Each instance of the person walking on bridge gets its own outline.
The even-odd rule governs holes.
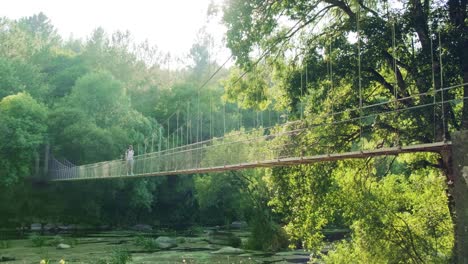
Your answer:
[[[132,144],[131,146],[130,144],[125,154],[125,158],[127,163],[127,176],[132,175],[133,177],[133,167],[134,161],[133,156],[134,158],[134,152]]]

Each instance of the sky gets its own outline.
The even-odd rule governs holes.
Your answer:
[[[227,49],[222,47],[222,40],[225,29],[220,23],[212,20],[208,24],[207,11],[211,0],[134,0],[130,1],[116,0],[84,0],[76,1],[54,0],[1,0],[0,17],[15,19],[28,16],[42,12],[48,17],[64,39],[68,39],[71,35],[75,38],[87,39],[95,28],[101,27],[109,34],[118,30],[129,31],[137,43],[148,40],[151,45],[156,45],[162,52],[170,52],[172,56],[183,58],[188,54],[191,46],[194,42],[199,31],[203,26],[207,26],[207,32],[213,35],[217,48],[213,52],[218,62],[224,61],[229,55]],[[220,0],[216,0],[217,5],[223,2]]]

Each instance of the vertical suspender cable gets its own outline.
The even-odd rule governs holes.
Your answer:
[[[443,85],[443,72],[442,53],[442,48],[441,41],[440,28],[438,33],[439,37],[439,53],[440,73],[440,85],[441,93],[442,113],[442,118],[443,140],[446,141],[446,133],[445,114],[444,94]]]
[[[197,112],[197,142],[199,142],[199,136],[200,124],[201,126],[200,121],[200,89],[198,89],[197,98],[198,109]]]
[[[255,112],[254,127],[255,129],[259,127],[259,119],[258,108],[255,108]],[[258,105],[260,103],[261,95],[262,94],[258,93],[256,95],[256,99]]]
[[[257,128],[261,125],[258,124],[260,123],[259,120],[259,115],[258,108],[255,112],[256,116],[255,120],[256,120],[255,124],[255,128]]]
[[[194,124],[193,120],[194,121],[192,117],[194,116],[190,116],[189,125],[189,143],[192,144],[193,142],[193,130]],[[190,111],[190,107],[189,108],[189,113]],[[190,106],[190,104],[188,105]]]
[[[169,130],[169,118],[167,121],[167,144],[166,149],[169,149],[169,137],[170,139]]]
[[[163,127],[164,126],[160,125],[159,129],[159,133],[158,137],[159,135],[158,139],[159,137],[158,142],[158,152],[161,152],[162,146],[162,139]]]
[[[152,133],[151,148],[151,152],[154,152],[154,130]]]
[[[358,77],[359,97],[359,106],[360,120],[360,137],[361,151],[362,149],[362,144],[363,146],[362,137],[362,93],[361,74],[361,60],[360,41],[360,7],[359,7],[357,15],[357,36],[358,56]]]
[[[304,87],[305,85],[305,91],[307,91],[308,87],[308,64],[306,59],[305,66],[305,82]],[[303,95],[303,91],[301,86],[301,96]],[[301,108],[303,108],[302,102],[304,101],[301,101]],[[301,112],[302,114],[302,111]]]
[[[398,93],[397,95],[398,83],[397,67],[396,58],[396,35],[395,24],[395,20],[393,17],[392,22],[392,47],[393,65],[394,75],[395,81],[394,88],[394,92],[395,108],[397,114],[398,112]],[[399,134],[398,125],[396,125],[395,128],[396,140],[395,145],[399,145]]]
[[[306,60],[306,66],[305,71],[306,69],[305,74],[305,89],[307,92],[308,86],[308,65]]]
[[[223,136],[225,136],[226,132],[226,115],[225,117],[226,113],[226,102],[224,102],[223,105]]]
[[[397,101],[397,94],[398,80],[397,74],[396,55],[396,38],[395,25],[395,21],[396,20],[392,19],[392,49],[394,73],[395,82],[394,91],[394,98],[396,103]]]
[[[176,146],[178,146],[179,134],[179,110],[177,110],[176,117],[177,122],[176,120],[177,127],[176,132]]]
[[[210,95],[210,127],[209,136],[210,134],[209,138],[211,139],[213,137],[212,132],[212,125],[213,121],[212,110],[212,95]]]
[[[271,127],[271,111],[269,107],[268,110],[268,127]]]
[[[330,94],[333,98],[333,87],[334,89],[333,82],[333,74],[332,57],[332,41],[330,40],[329,50],[329,54],[330,72]],[[334,102],[332,97],[331,99],[331,108],[332,114],[334,111]]]
[[[260,115],[260,126],[264,127],[263,112],[265,110],[261,110]]]
[[[189,128],[190,112],[189,108],[190,106],[190,102],[188,102],[187,105],[186,123],[186,143],[188,146],[189,142]]]
[[[300,102],[301,106],[300,113],[300,118],[302,121],[303,117],[303,111],[302,107],[303,107],[302,103],[303,97],[303,69],[301,66],[300,77],[300,83],[301,95]]]
[[[431,66],[432,80],[433,100],[433,130],[434,142],[436,142],[436,96],[435,77],[434,63],[433,46],[432,33],[430,36],[430,40],[431,58]]]
[[[237,104],[238,112],[238,116],[237,114],[238,118],[238,130],[240,131],[241,124],[240,117],[240,109],[238,105]]]

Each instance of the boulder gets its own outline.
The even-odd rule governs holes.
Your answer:
[[[137,224],[135,225],[130,229],[141,232],[149,232],[153,230],[151,226],[150,225],[142,224]]]
[[[158,248],[163,249],[168,249],[172,248],[177,247],[177,244],[175,239],[163,236],[159,237],[158,237],[155,241],[158,247]]]
[[[39,223],[32,223],[30,227],[31,231],[35,231],[37,232],[42,230],[42,225]]]
[[[178,244],[181,244],[187,242],[186,238],[184,237],[179,237],[175,238],[175,239]]]
[[[247,222],[243,221],[235,221],[231,223],[230,227],[234,229],[241,229],[246,228],[248,227]]]
[[[74,224],[61,224],[57,226],[58,230],[63,231],[73,231],[78,229],[78,226]]]
[[[210,253],[215,254],[243,254],[245,251],[243,249],[231,247],[227,246],[229,247],[224,247],[216,251]]]
[[[209,231],[207,241],[212,244],[223,245],[229,246],[236,247],[240,246],[241,243],[241,239],[237,237],[233,234],[228,232],[216,231]]]
[[[71,248],[71,246],[67,244],[61,243],[59,244],[58,244],[56,248],[59,249],[67,249]]]
[[[58,227],[54,224],[49,223],[45,225],[44,228],[45,231],[55,231],[57,228]]]

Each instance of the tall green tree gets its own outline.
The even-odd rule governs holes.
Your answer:
[[[428,93],[433,89],[466,83],[466,67],[461,50],[467,42],[466,23],[466,3],[455,1],[446,3],[411,1],[403,3],[406,8],[391,8],[386,2],[344,1],[255,1],[234,0],[225,3],[223,20],[228,28],[227,44],[236,58],[236,62],[242,71],[231,79],[226,96],[236,99],[239,94],[282,95],[282,100],[271,100],[299,116],[304,109],[305,122],[312,125],[343,120],[359,119],[359,112],[341,112],[361,105],[372,105],[395,99],[401,99],[398,106],[388,104],[365,110],[363,114],[413,107],[431,103],[432,97],[411,97],[421,93]],[[371,171],[373,159],[364,164],[360,162],[347,164],[356,171],[351,175],[338,164],[324,164],[300,167],[273,169],[272,186],[275,196],[272,205],[286,215],[289,233],[306,247],[315,249],[323,237],[322,229],[340,223],[353,229],[353,239],[347,251],[375,257],[377,261],[396,261],[395,259],[409,259],[413,262],[449,262],[452,242],[446,199],[442,194],[446,184],[438,177],[429,184],[438,190],[432,201],[439,205],[440,226],[434,228],[444,233],[434,241],[424,242],[431,234],[419,231],[429,221],[419,209],[428,206],[415,198],[406,206],[392,199],[388,191],[384,196],[376,190],[403,188],[402,195],[414,197],[412,189],[389,183],[394,181],[409,185],[416,184],[414,177],[420,173],[428,175],[428,171],[398,172],[393,175],[383,172],[375,173]],[[422,143],[440,141],[449,137],[449,131],[459,129],[466,125],[468,104],[447,104],[442,108],[434,106],[392,116],[364,119],[360,124],[351,122],[307,130],[296,144],[313,153],[324,153],[332,148],[334,152],[356,150],[364,146],[373,148],[418,142]],[[400,254],[385,253],[377,258],[376,248],[363,246],[359,243],[370,243],[372,237],[386,237],[392,246],[379,244],[383,248],[391,247],[401,242],[404,248]],[[347,216],[342,202],[354,196],[362,197],[352,203],[362,206],[349,211],[367,211],[370,217]],[[442,93],[445,99],[464,101],[467,95],[466,89]],[[423,168],[441,168],[442,159],[437,160],[419,156]],[[271,83],[265,85],[255,81],[259,71],[270,77]],[[378,217],[372,214],[379,205],[385,208]],[[265,96],[256,96],[252,105],[265,100]],[[367,181],[371,181],[359,189],[349,187]],[[440,258],[436,256],[441,247],[439,239],[445,241]],[[411,163],[399,164],[414,169]],[[406,233],[399,229],[400,224],[406,227]],[[434,59],[440,53],[443,61]],[[405,206],[418,209],[406,210]],[[435,98],[440,101],[440,92]],[[368,204],[369,199],[377,204]]]
[[[35,158],[40,146],[45,142],[47,127],[46,121],[47,115],[47,108],[35,100],[28,93],[18,93],[18,94],[7,96],[0,101],[0,128],[2,139],[0,145],[0,153],[1,157],[0,166],[0,182],[2,186],[9,186],[17,183],[23,178],[30,177],[35,173],[33,172]]]

